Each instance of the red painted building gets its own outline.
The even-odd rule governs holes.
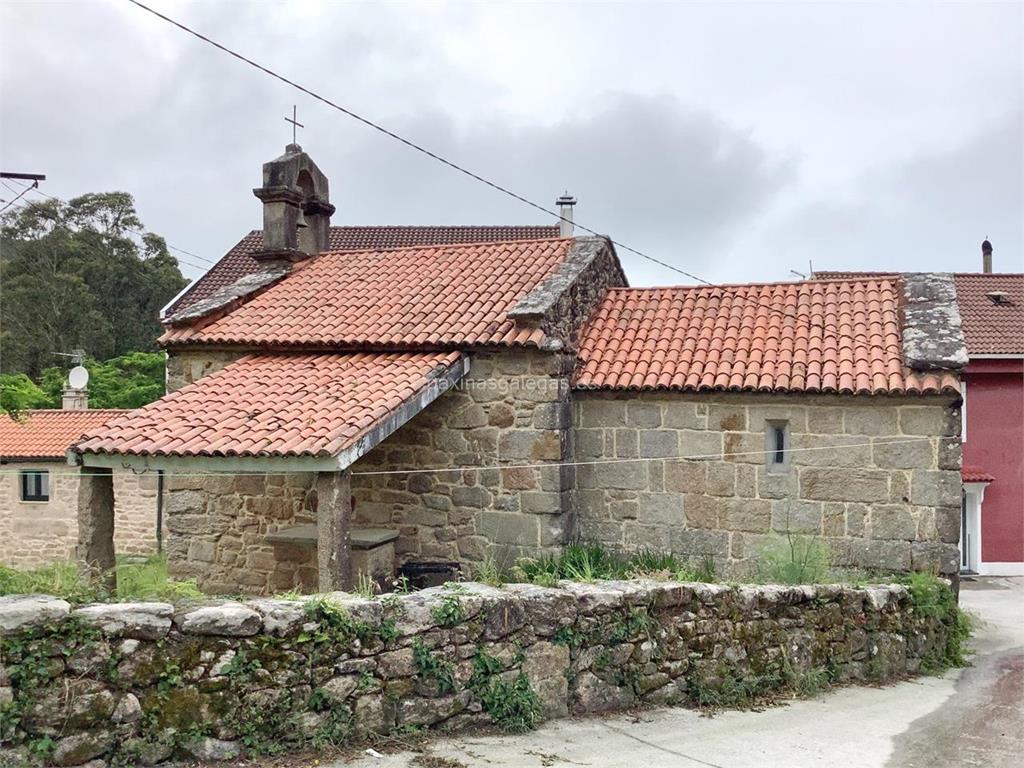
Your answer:
[[[961,536],[962,569],[988,575],[1024,575],[1024,274],[982,273],[956,274],[957,295],[969,360],[963,372],[963,459],[964,499]],[[991,264],[991,246],[986,249],[986,267]]]

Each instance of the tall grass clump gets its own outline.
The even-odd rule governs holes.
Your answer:
[[[17,569],[0,565],[0,595],[25,594],[48,594],[76,603],[110,600],[168,600],[203,597],[194,580],[177,581],[169,577],[166,556],[154,555],[144,559],[125,557],[119,559],[116,566],[117,584],[116,593],[110,594],[88,583],[76,563],[63,561],[32,569]]]
[[[697,564],[679,558],[671,553],[643,550],[632,555],[626,555],[610,551],[597,544],[576,543],[566,546],[559,554],[538,558],[526,558],[519,560],[512,572],[513,577],[543,586],[551,586],[562,580],[588,583],[600,580],[613,580],[639,578],[666,580],[670,579],[686,581],[713,581],[715,576],[714,559],[709,557],[702,558]]]
[[[816,537],[789,533],[784,535],[774,534],[759,549],[756,567],[759,581],[789,585],[823,583],[831,580],[831,553],[826,544]]]

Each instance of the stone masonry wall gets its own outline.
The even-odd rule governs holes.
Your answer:
[[[308,499],[316,475],[308,473],[260,475],[168,475],[164,513],[164,542],[170,573],[176,578],[194,578],[203,591],[215,594],[269,594],[296,589],[310,591],[318,585],[315,549],[267,542],[265,534],[299,524],[316,522]]]
[[[945,656],[956,609],[936,618],[918,615],[905,587],[738,587],[670,582],[560,583],[559,587],[455,585],[371,601],[335,592],[318,603],[272,600],[181,606],[159,603],[91,605],[72,610],[65,601],[37,596],[0,598],[0,704],[5,719],[0,739],[0,764],[29,764],[30,748],[46,744],[47,764],[72,767],[99,758],[110,764],[155,764],[171,758],[229,759],[251,747],[293,748],[427,728],[449,731],[502,722],[509,709],[524,720],[618,710],[640,704],[735,703],[737,690],[772,694],[858,680],[883,681],[935,668]]]
[[[561,355],[511,350],[473,356],[471,370],[459,387],[449,391],[351,467],[355,525],[395,528],[400,534],[395,551],[399,560],[454,560],[471,566],[480,563],[488,552],[510,567],[516,557],[554,551],[571,534],[574,478],[570,468],[535,466],[518,468],[370,475],[360,473],[421,468],[467,467],[556,463],[571,458],[569,358]]]
[[[198,380],[204,376],[219,370],[246,354],[240,351],[222,351],[199,348],[192,349],[187,348],[168,351],[166,364],[166,389],[168,393],[173,392],[188,384]]]
[[[35,568],[59,561],[74,559],[78,543],[77,500],[79,481],[78,470],[62,462],[11,463],[5,465],[6,472],[0,474],[0,564],[20,568]],[[139,476],[117,469],[114,473],[115,505],[115,551],[119,554],[148,554],[156,551],[156,476]],[[19,470],[49,471],[50,499],[46,502],[25,502],[21,500]]]
[[[713,555],[722,573],[744,575],[752,566],[771,531],[821,535],[832,551],[834,565],[891,570],[937,569],[950,574],[957,571],[961,484],[960,414],[949,398],[886,398],[660,394],[634,393],[624,396],[577,392],[574,411],[576,455],[578,461],[639,458],[651,460],[579,467],[578,473],[578,531],[582,539],[629,551],[669,548],[682,556]],[[768,470],[764,453],[767,422],[786,423],[790,431],[790,465],[777,475]],[[700,461],[673,461],[667,457],[736,454]]]
[[[156,473],[136,474],[129,471],[115,470],[113,474],[113,482],[115,506],[115,529],[114,534],[115,552],[119,554],[144,555],[154,553],[157,548],[157,498],[158,488]]]

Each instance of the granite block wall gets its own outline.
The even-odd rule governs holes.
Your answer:
[[[357,525],[395,528],[401,533],[395,550],[399,560],[454,560],[473,567],[489,554],[511,566],[517,557],[553,551],[567,540],[573,529],[574,477],[572,467],[559,467],[556,463],[571,460],[570,359],[564,355],[512,350],[473,356],[471,370],[458,387],[448,392],[351,467],[355,501],[354,520]],[[439,470],[448,467],[494,467],[423,472],[409,471],[419,469]]]
[[[924,569],[952,573],[957,570],[961,488],[960,414],[951,398],[824,397],[629,393],[625,395],[577,392],[574,413],[576,459],[604,462],[578,468],[578,533],[582,538],[627,551],[668,548],[683,556],[713,556],[724,573],[747,575],[768,535],[787,532],[822,536],[831,548],[834,565],[893,570]],[[789,442],[786,467],[770,466],[766,453],[766,427],[785,425]]]
[[[295,589],[310,591],[317,587],[318,575],[315,549],[295,545],[273,544],[265,540],[268,533],[299,524],[316,522],[310,497],[316,474],[308,473],[258,475],[168,475],[164,514],[164,544],[171,576],[181,579],[195,579],[202,590],[212,594],[271,594]]]

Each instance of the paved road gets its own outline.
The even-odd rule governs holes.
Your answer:
[[[418,768],[431,765],[542,768],[626,768],[671,766],[717,768],[833,766],[884,768],[938,768],[975,765],[996,768],[1024,765],[1024,579],[988,579],[964,584],[961,603],[984,621],[973,642],[976,653],[972,667],[951,672],[942,677],[926,677],[884,688],[848,687],[819,698],[759,712],[726,712],[710,718],[682,708],[647,711],[635,716],[554,721],[529,734],[515,737],[475,737],[444,739],[430,743],[427,754],[402,753],[335,764],[363,768]],[[430,755],[454,761],[425,760]]]

